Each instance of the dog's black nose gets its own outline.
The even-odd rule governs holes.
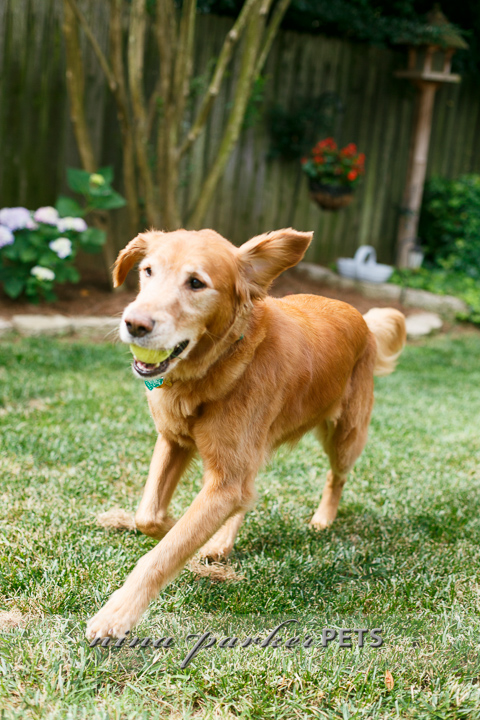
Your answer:
[[[137,312],[131,312],[124,318],[129,334],[135,337],[143,337],[152,331],[155,323],[153,319],[145,315],[143,315]]]

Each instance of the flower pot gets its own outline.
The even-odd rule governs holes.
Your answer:
[[[310,196],[321,208],[328,210],[337,210],[347,206],[353,201],[353,191],[352,187],[324,185],[314,180],[309,180]]]

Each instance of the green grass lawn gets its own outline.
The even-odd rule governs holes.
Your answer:
[[[322,718],[480,718],[480,585],[478,581],[480,546],[480,334],[441,336],[407,348],[393,377],[376,380],[376,401],[368,444],[345,489],[337,521],[331,529],[319,535],[306,524],[319,501],[328,464],[313,437],[307,435],[293,452],[282,449],[258,478],[259,501],[242,526],[230,563],[241,579],[235,582],[216,582],[185,569],[151,606],[137,630],[139,637],[172,635],[176,644],[168,649],[92,649],[84,639],[85,622],[121,583],[140,556],[156,542],[135,532],[106,531],[96,524],[95,515],[114,506],[136,509],[156,437],[141,384],[132,377],[124,347],[45,339],[2,341],[0,348],[1,501],[1,609],[24,614],[24,626],[5,628],[0,635],[0,718]],[[211,630],[215,637],[265,635],[279,623],[292,618],[299,620],[298,634],[319,636],[322,628],[383,627],[383,647],[341,648],[334,641],[326,648],[213,648],[201,651],[185,670],[179,666],[192,644],[185,636]],[[201,467],[197,463],[180,485],[172,505],[178,516],[200,488]],[[384,683],[386,670],[394,676],[393,690]]]

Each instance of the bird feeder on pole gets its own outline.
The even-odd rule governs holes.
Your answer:
[[[460,75],[451,73],[452,57],[457,49],[467,49],[468,45],[458,33],[454,31],[439,7],[435,6],[427,16],[428,23],[425,29],[425,37],[409,43],[400,40],[398,44],[408,44],[408,68],[395,73],[396,77],[408,79],[418,88],[414,126],[410,147],[408,168],[397,238],[397,267],[404,268],[416,265],[413,259],[416,251],[418,224],[426,173],[434,104],[436,90],[444,83],[458,83],[461,79]]]

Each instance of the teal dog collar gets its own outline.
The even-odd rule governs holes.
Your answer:
[[[144,381],[145,385],[149,391],[151,391],[156,388],[167,386],[172,386],[172,381],[168,379],[163,379],[165,378],[161,377],[151,381],[146,380]]]

